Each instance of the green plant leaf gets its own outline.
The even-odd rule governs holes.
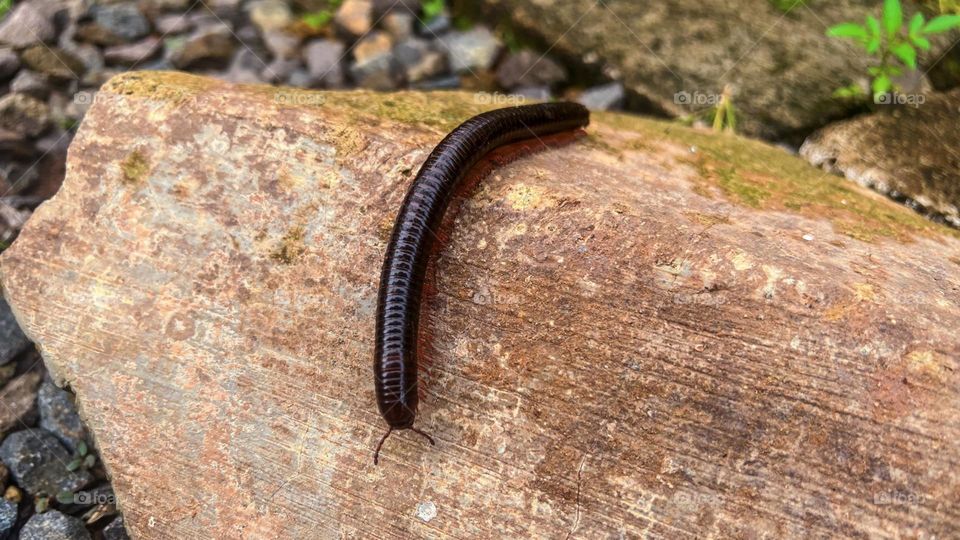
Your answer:
[[[58,493],[56,499],[59,503],[64,504],[70,504],[74,502],[74,493],[70,491],[65,490]]]
[[[86,442],[81,440],[77,445],[77,451],[80,456],[85,456],[88,452],[88,448]]]
[[[0,18],[4,17],[9,10],[12,6],[12,0],[0,0]]]
[[[868,15],[866,19],[866,27],[869,34],[869,38],[865,46],[866,49],[869,54],[873,54],[877,52],[881,43],[881,33],[879,21],[871,15]]]
[[[872,82],[872,88],[875,100],[877,96],[888,93],[892,87],[892,82],[890,78],[884,74],[880,76],[875,78]]]
[[[329,23],[333,19],[333,14],[327,10],[322,10],[316,12],[308,13],[301,16],[301,21],[313,30],[316,31],[321,29]]]
[[[868,39],[868,29],[856,23],[849,22],[836,25],[828,29],[827,34],[828,36],[833,37],[850,38],[865,41]]]
[[[860,85],[856,84],[852,84],[847,86],[836,89],[833,93],[833,97],[838,98],[850,99],[855,98],[859,98],[863,96],[864,92]]]
[[[70,461],[66,466],[66,470],[72,472],[78,470],[82,464],[82,458],[78,457]]]
[[[960,15],[940,15],[929,21],[923,28],[923,34],[931,34],[944,32],[960,26]]]
[[[444,0],[427,0],[422,3],[421,8],[425,21],[429,22],[438,16],[443,12],[445,3]]]
[[[91,468],[95,465],[96,461],[96,455],[90,454],[84,458],[83,463],[83,467],[87,469]]]
[[[918,11],[911,19],[909,24],[908,31],[908,36],[912,37],[916,36],[923,26],[925,20],[923,14]]]
[[[904,64],[911,68],[916,69],[916,52],[913,46],[905,42],[897,42],[890,46],[890,51],[904,62]]]
[[[923,50],[929,50],[931,46],[930,42],[927,38],[920,36],[910,38],[911,43],[917,47]]]
[[[888,37],[891,38],[895,36],[903,24],[902,10],[900,0],[885,0],[884,3],[882,17],[883,25]]]

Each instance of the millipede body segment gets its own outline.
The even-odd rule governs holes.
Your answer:
[[[473,166],[487,153],[506,144],[584,127],[589,123],[589,111],[581,105],[567,102],[556,102],[512,107],[490,111],[470,118],[446,136],[429,155],[414,180],[397,215],[382,267],[377,308],[374,365],[375,387],[379,410],[390,428],[377,446],[374,458],[376,464],[382,444],[393,430],[410,429],[432,440],[429,436],[414,427],[418,403],[418,339],[422,288],[437,231],[458,186]]]

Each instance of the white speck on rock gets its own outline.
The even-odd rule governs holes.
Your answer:
[[[689,150],[691,154],[692,153],[696,153],[697,151],[697,147],[695,146],[690,146]]]
[[[802,236],[802,239],[806,241],[812,241],[814,240],[814,236],[811,234],[807,233]]]
[[[429,522],[436,517],[437,513],[436,505],[430,501],[425,501],[427,502],[422,502],[418,505],[416,515],[418,518],[425,522]]]

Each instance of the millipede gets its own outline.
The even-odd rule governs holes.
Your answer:
[[[589,112],[583,105],[567,102],[554,102],[504,108],[482,113],[465,121],[446,136],[432,151],[419,170],[406,195],[396,218],[383,262],[377,304],[374,362],[375,388],[379,411],[389,427],[376,447],[373,458],[376,465],[382,445],[393,431],[409,429],[425,437],[431,444],[435,444],[432,437],[414,426],[418,405],[418,343],[423,285],[437,230],[457,189],[472,167],[488,153],[508,144],[586,127],[589,123]]]

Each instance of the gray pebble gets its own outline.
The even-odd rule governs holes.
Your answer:
[[[20,533],[20,540],[87,540],[91,538],[82,521],[78,518],[66,515],[56,510],[50,510],[44,513],[33,515],[24,526]]]
[[[0,365],[6,364],[15,358],[17,355],[28,347],[29,341],[20,328],[14,317],[10,307],[2,296],[0,296]]]
[[[72,472],[67,470],[67,465],[73,458],[54,435],[41,428],[31,428],[9,434],[0,446],[0,459],[7,467],[19,486],[32,495],[42,494],[55,495],[63,491],[74,492],[91,483],[94,478],[88,471],[81,469]]]
[[[592,110],[608,110],[620,108],[622,106],[625,95],[624,86],[619,82],[614,82],[590,88],[584,91],[577,100],[581,104]]]
[[[52,433],[72,452],[76,453],[78,442],[86,440],[86,432],[76,409],[73,398],[69,392],[58,387],[51,380],[44,380],[38,392],[37,400],[40,417],[40,427],[46,429]]]

